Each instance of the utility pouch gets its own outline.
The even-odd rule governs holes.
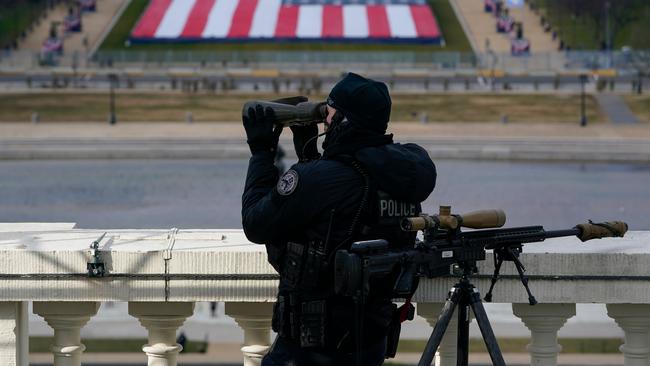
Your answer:
[[[286,296],[279,295],[277,301],[274,305],[272,321],[272,327],[273,331],[282,336],[286,335],[286,315],[288,302],[286,300]]]
[[[320,277],[325,273],[327,267],[325,250],[322,242],[315,242],[313,241],[309,243],[307,251],[301,284],[303,288],[312,288],[318,286]]]
[[[387,345],[386,349],[385,358],[394,358],[396,354],[398,346],[401,330],[401,326],[400,311],[395,304],[392,305],[394,306],[393,315],[391,321],[388,327],[387,340]]]
[[[294,288],[300,283],[303,265],[304,245],[298,243],[288,242],[286,246],[286,256],[285,263],[283,267],[282,276],[287,286]]]
[[[289,328],[289,332],[290,338],[295,340],[299,338],[300,333],[299,324],[300,319],[300,315],[297,311],[300,305],[299,298],[297,294],[290,294],[289,297],[289,325],[288,323]]]
[[[303,302],[301,307],[300,322],[300,341],[301,347],[325,347],[326,308],[326,300],[317,300],[315,301],[311,301]]]

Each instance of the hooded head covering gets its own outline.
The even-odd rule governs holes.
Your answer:
[[[385,133],[390,116],[391,108],[391,100],[388,89],[384,83],[365,78],[355,73],[348,73],[342,80],[337,83],[331,91],[327,100],[328,104],[339,111],[351,122],[364,129],[370,130],[381,134]]]
[[[392,142],[392,136],[384,136],[390,118],[391,100],[388,89],[384,83],[369,79],[353,73],[349,73],[333,87],[327,99],[328,105],[336,109],[344,118],[335,118],[327,133],[323,146],[326,156],[336,153],[355,151],[359,148],[366,146],[375,146]]]

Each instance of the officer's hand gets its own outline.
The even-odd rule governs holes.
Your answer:
[[[274,153],[277,149],[279,137],[282,131],[282,125],[278,125],[274,127],[275,116],[273,110],[269,108],[264,109],[260,104],[254,108],[249,108],[243,119],[243,124],[246,131],[248,144],[252,154],[260,152],[267,151]]]
[[[296,153],[300,161],[314,160],[320,158],[317,146],[318,127],[316,123],[304,126],[292,126],[290,127],[293,134],[293,141]]]

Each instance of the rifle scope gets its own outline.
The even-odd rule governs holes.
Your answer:
[[[462,227],[477,229],[494,228],[502,227],[506,221],[506,216],[504,211],[499,209],[494,209],[474,211],[461,215],[451,215],[451,206],[440,206],[440,211],[438,215],[431,215],[423,214],[418,217],[414,217],[404,218],[401,223],[402,230],[407,231],[415,231],[431,229],[437,227],[443,229],[455,230]]]

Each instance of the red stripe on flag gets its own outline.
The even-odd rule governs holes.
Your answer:
[[[436,21],[428,5],[410,5],[411,14],[415,24],[417,35],[419,37],[433,38],[440,37],[440,32]]]
[[[386,11],[386,7],[383,5],[369,5],[365,8],[367,9],[368,23],[368,32],[370,38],[391,38],[391,33],[389,23]]]
[[[171,3],[171,0],[152,0],[136,26],[132,32],[132,37],[149,38],[153,38],[157,29],[161,22]]]
[[[283,5],[280,9],[276,26],[275,33],[275,37],[282,38],[295,38],[298,19],[299,10],[299,6],[289,5]]]
[[[180,36],[182,38],[201,38],[210,13],[210,12],[214,5],[216,0],[196,0],[196,1],[187,19],[183,30]]]
[[[343,38],[343,10],[342,6],[338,5],[323,5],[322,30],[322,38]]]
[[[205,29],[205,25],[208,21],[208,17],[216,0],[196,0],[190,14],[185,22],[185,27],[181,33],[181,38],[200,38],[203,34],[203,29]]]
[[[240,0],[233,16],[230,29],[227,38],[243,38],[248,37],[252,23],[255,10],[257,6],[258,0]]]

